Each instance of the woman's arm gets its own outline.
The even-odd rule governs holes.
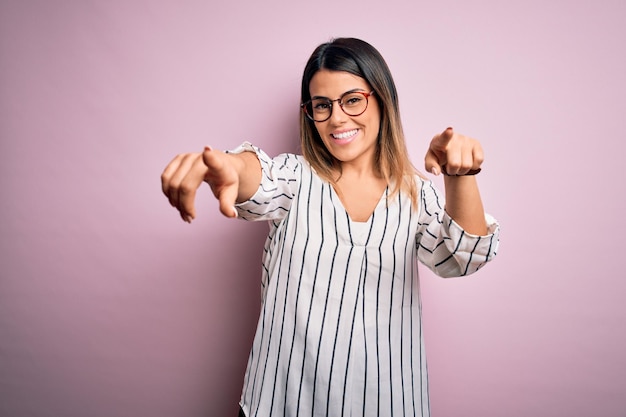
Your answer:
[[[466,232],[480,236],[487,234],[487,223],[486,225],[484,210],[475,176],[444,176],[446,206],[445,210]]]

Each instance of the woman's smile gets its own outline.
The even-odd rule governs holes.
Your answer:
[[[359,131],[359,129],[353,129],[345,131],[331,133],[331,136],[337,144],[346,144],[351,142],[355,138]]]

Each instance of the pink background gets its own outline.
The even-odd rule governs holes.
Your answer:
[[[299,83],[304,64],[314,47],[334,36],[358,36],[374,44],[385,56],[396,78],[411,155],[420,169],[429,137],[448,126],[482,140],[487,158],[480,179],[485,205],[502,223],[502,243],[497,261],[470,279],[441,280],[422,268],[424,315],[431,381],[432,408],[434,417],[626,416],[626,276],[622,262],[626,230],[624,172],[626,3],[622,1],[349,1],[138,1],[54,1],[0,0],[0,415],[13,417],[234,416],[259,306],[261,248],[267,226],[223,219],[206,186],[198,199],[199,217],[192,225],[183,224],[161,194],[159,175],[175,153],[201,150],[205,144],[227,149],[250,139],[272,154],[296,150]]]

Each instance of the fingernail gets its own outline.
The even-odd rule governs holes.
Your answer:
[[[233,211],[235,219],[236,218],[238,218],[238,212],[235,206],[233,206]]]
[[[205,146],[204,150],[207,151],[212,151],[213,149],[212,147],[207,145],[208,146]]]
[[[435,176],[438,176],[439,175],[438,171],[436,167],[434,167],[431,169],[431,173]]]

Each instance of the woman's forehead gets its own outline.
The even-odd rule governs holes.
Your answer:
[[[358,90],[369,91],[371,88],[365,79],[348,72],[342,71],[334,71],[322,69],[314,74],[309,84],[309,91],[312,96],[337,97],[346,92],[352,90]]]

